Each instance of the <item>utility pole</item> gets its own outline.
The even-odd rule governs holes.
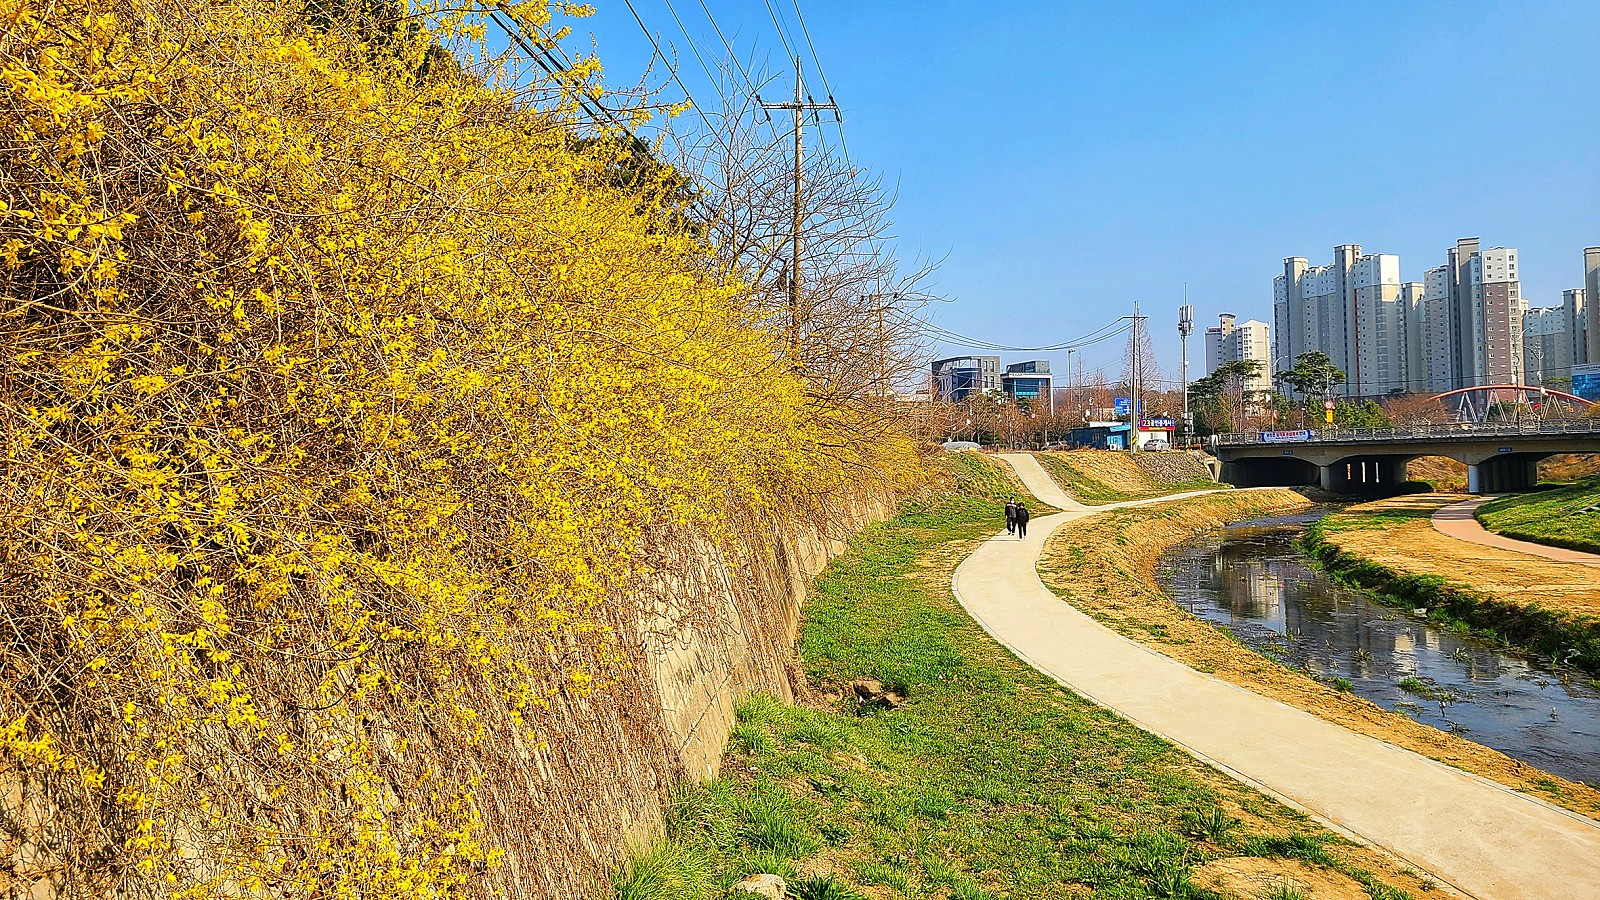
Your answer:
[[[1073,360],[1073,356],[1077,352],[1076,348],[1068,348],[1067,371],[1070,389],[1070,403],[1073,410],[1078,409],[1078,395],[1076,378],[1074,377]]]
[[[1132,356],[1130,370],[1130,452],[1138,452],[1139,446],[1141,403],[1141,392],[1139,332],[1141,317],[1139,313],[1138,301],[1134,301],[1133,308],[1131,340]]]
[[[1187,286],[1185,282],[1184,287],[1184,303],[1180,306],[1178,328],[1180,334],[1181,356],[1182,423],[1184,439],[1186,443],[1191,433],[1187,372],[1187,339],[1193,330],[1193,307],[1187,303]]]
[[[802,207],[803,197],[802,164],[803,147],[802,124],[803,113],[827,110],[834,112],[836,120],[840,122],[837,105],[830,96],[827,103],[815,103],[804,97],[801,59],[798,55],[795,59],[795,91],[793,102],[771,103],[763,101],[758,94],[756,99],[764,110],[778,109],[792,111],[794,132],[794,185],[792,231],[792,250],[789,271],[789,303],[790,309],[789,340],[792,366],[799,367],[801,331],[806,317],[802,314],[800,297],[801,279],[801,234],[803,215]]]
[[[898,291],[873,293],[862,295],[860,299],[862,303],[872,302],[876,303],[878,354],[878,392],[886,407],[889,406],[888,398],[891,392],[891,386],[886,321],[887,304],[882,302],[899,300],[902,295]]]

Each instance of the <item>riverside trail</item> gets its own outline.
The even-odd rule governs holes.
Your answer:
[[[1600,896],[1600,823],[1379,740],[1365,736],[1202,673],[1110,631],[1053,594],[1039,580],[1035,565],[1051,532],[1077,519],[1125,506],[1180,500],[1206,491],[1087,508],[1064,493],[1030,454],[1001,454],[1037,498],[1064,511],[1037,519],[1027,540],[1001,534],[979,546],[954,572],[953,588],[961,604],[991,635],[1036,669],[1238,779],[1297,806],[1356,839],[1376,845],[1462,893],[1484,900]]]

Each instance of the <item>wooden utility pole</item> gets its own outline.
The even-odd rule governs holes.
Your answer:
[[[804,113],[829,109],[839,121],[838,108],[831,95],[826,103],[814,103],[804,96],[801,60],[798,55],[795,60],[795,91],[793,102],[767,103],[757,95],[758,102],[764,110],[778,109],[792,111],[794,132],[794,185],[792,231],[792,249],[789,270],[789,305],[790,309],[789,342],[792,366],[799,366],[801,337],[806,318],[801,305],[801,264],[803,209],[803,190],[802,167],[803,145],[802,129]]]

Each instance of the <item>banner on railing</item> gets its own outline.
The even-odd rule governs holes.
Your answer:
[[[1281,442],[1310,441],[1313,433],[1309,430],[1295,430],[1293,431],[1283,431],[1261,432],[1260,439],[1264,442]]]

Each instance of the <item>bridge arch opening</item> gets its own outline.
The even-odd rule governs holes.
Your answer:
[[[1246,458],[1229,461],[1224,461],[1220,480],[1238,487],[1292,487],[1319,484],[1319,467],[1307,460],[1291,456]]]
[[[1342,458],[1319,468],[1319,483],[1324,489],[1339,493],[1370,494],[1392,494],[1408,480],[1408,464],[1417,454],[1398,455],[1392,454],[1361,454]]]
[[[1547,452],[1514,452],[1497,454],[1468,467],[1468,491],[1473,494],[1496,493],[1530,490],[1538,485],[1538,461],[1555,454]]]

